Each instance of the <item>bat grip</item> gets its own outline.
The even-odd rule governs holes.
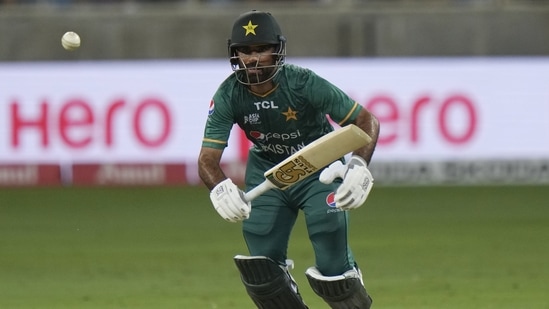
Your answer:
[[[264,180],[263,182],[249,191],[244,194],[244,199],[249,202],[271,189],[276,187],[274,184],[267,180]]]

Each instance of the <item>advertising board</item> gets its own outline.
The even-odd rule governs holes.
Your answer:
[[[9,166],[25,164],[55,164],[62,166],[97,164],[185,164],[187,172],[185,182],[196,183],[196,159],[201,146],[202,133],[211,98],[218,85],[232,72],[227,60],[179,60],[175,61],[33,62],[0,64],[0,165]],[[382,173],[402,164],[412,168],[420,162],[431,164],[494,162],[538,162],[538,168],[543,169],[549,156],[549,58],[472,58],[364,59],[345,58],[341,59],[288,59],[293,63],[309,68],[334,83],[375,114],[380,120],[382,128],[372,167]],[[225,164],[243,164],[249,144],[235,127],[223,159]]]

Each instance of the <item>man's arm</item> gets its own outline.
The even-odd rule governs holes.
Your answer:
[[[378,119],[371,113],[365,108],[363,108],[353,123],[356,125],[368,134],[373,140],[367,145],[353,152],[353,154],[361,157],[369,164],[372,158],[377,142],[379,134],[380,127]]]
[[[204,183],[210,190],[210,199],[215,209],[222,218],[230,222],[237,222],[248,218],[251,210],[251,204],[244,199],[244,193],[233,183],[231,179],[227,178],[220,167],[220,161],[222,156],[223,150],[205,147],[202,147],[199,155],[198,164],[198,172],[200,177]]]
[[[220,167],[220,163],[223,152],[223,150],[214,148],[202,147],[199,155],[198,162],[198,173],[200,177],[208,189],[211,190],[219,183],[227,178]]]

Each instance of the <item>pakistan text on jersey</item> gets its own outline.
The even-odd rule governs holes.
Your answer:
[[[302,143],[295,145],[291,146],[279,144],[273,144],[263,145],[261,146],[262,150],[262,151],[275,153],[276,154],[281,154],[290,155],[298,151],[304,147],[305,147],[305,145],[303,141]]]

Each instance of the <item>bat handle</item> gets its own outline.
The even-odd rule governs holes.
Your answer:
[[[264,193],[273,188],[275,188],[275,185],[269,181],[268,180],[264,180],[263,182],[249,191],[244,194],[244,199],[247,201],[251,201],[253,200]]]

